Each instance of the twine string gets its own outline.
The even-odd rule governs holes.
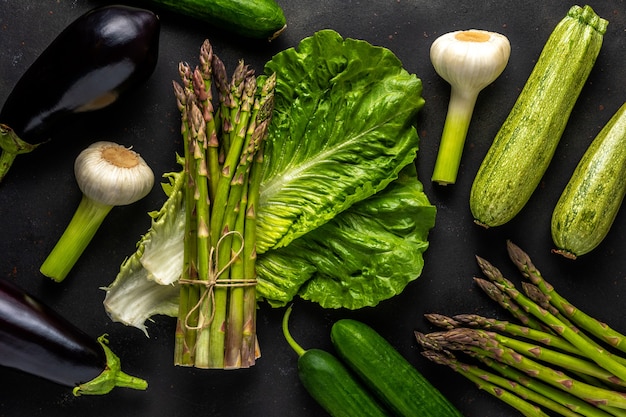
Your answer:
[[[187,329],[192,330],[201,330],[209,326],[212,322],[214,318],[216,310],[215,301],[215,287],[240,287],[253,286],[257,283],[256,279],[236,278],[220,279],[220,276],[226,272],[236,261],[243,251],[244,247],[244,240],[242,234],[237,231],[231,231],[222,235],[218,241],[215,247],[211,247],[209,254],[209,269],[207,275],[207,279],[180,279],[179,282],[186,285],[199,285],[203,287],[199,300],[187,313],[184,324]],[[230,236],[234,236],[240,240],[241,244],[237,251],[233,254],[225,265],[218,269],[219,251],[220,247],[224,244],[224,239]],[[201,307],[208,297],[211,304],[211,313],[207,321],[202,313]],[[191,316],[197,311],[199,311],[198,325],[194,326],[189,323]]]

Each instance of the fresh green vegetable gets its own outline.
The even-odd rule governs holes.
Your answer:
[[[286,28],[286,20],[283,10],[275,0],[149,0],[153,3],[175,12],[205,21],[221,29],[246,37],[272,40],[279,36]]]
[[[557,292],[553,286],[544,279],[541,273],[534,265],[529,256],[516,245],[509,241],[507,244],[507,249],[511,259],[523,275],[539,288],[539,290],[549,298],[549,302],[562,314],[568,318],[579,327],[589,332],[613,347],[621,351],[626,353],[626,337],[606,324],[601,322],[578,309],[571,303]]]
[[[154,174],[140,155],[130,149],[112,142],[96,142],[80,153],[75,162],[75,174],[77,183],[83,194],[81,201],[72,219],[59,240],[40,268],[42,274],[58,282],[63,281],[84,251],[108,214],[113,207],[131,204],[146,196],[154,185]]]
[[[472,329],[459,328],[443,332],[437,332],[431,333],[425,336],[431,339],[430,343],[436,343],[441,350],[460,351],[475,357],[497,360],[503,364],[525,372],[543,382],[556,387],[565,386],[568,393],[584,400],[608,407],[624,408],[626,404],[623,393],[613,390],[606,389],[599,384],[595,386],[576,380],[560,370],[555,369],[541,361],[542,357],[533,360],[530,355],[524,355],[489,338],[483,338]],[[539,348],[538,352],[543,353]]]
[[[436,72],[451,85],[451,95],[439,149],[432,177],[433,181],[442,185],[455,184],[465,141],[477,98],[480,91],[496,80],[506,67],[510,54],[510,42],[505,36],[494,32],[473,29],[446,33],[437,38],[432,44],[430,50],[430,59]]]
[[[347,319],[341,319],[333,324],[331,331],[331,340],[340,357],[364,382],[378,397],[380,401],[393,411],[395,415],[404,417],[423,416],[441,417],[450,416],[461,416],[460,412],[420,373],[386,340],[371,327],[359,321]]]
[[[476,366],[460,362],[458,359],[451,355],[446,355],[441,352],[432,350],[423,351],[424,356],[430,360],[436,363],[448,366],[468,379],[476,384],[478,388],[485,391],[508,404],[519,411],[525,416],[532,417],[547,417],[548,415],[539,408],[527,400],[534,401],[566,416],[575,417],[580,415],[570,410],[566,407],[558,403],[531,390],[520,384],[511,384],[510,380],[484,370]]]
[[[490,275],[494,268],[486,269],[484,266],[485,261],[480,265],[482,270],[498,289],[500,291],[504,293],[515,303],[526,312],[539,320],[548,328],[575,346],[585,355],[610,371],[620,378],[626,381],[626,368],[625,364],[615,360],[609,352],[598,348],[598,345],[587,338],[568,325],[570,321],[565,321],[559,316],[557,312],[550,311],[547,306],[539,305],[527,296],[518,291],[512,283],[501,275]],[[475,280],[480,284],[480,280]]]
[[[264,148],[263,179],[260,185],[257,231],[257,298],[281,307],[297,296],[331,307],[359,308],[373,305],[399,293],[422,273],[424,252],[428,247],[428,234],[435,221],[436,209],[428,200],[418,179],[414,161],[419,139],[413,123],[423,104],[420,80],[403,69],[399,60],[388,50],[360,41],[341,38],[336,32],[322,31],[303,41],[303,47],[279,53],[268,70],[276,69],[275,109]],[[184,212],[187,206],[183,180],[174,172],[165,186],[168,198],[159,212],[151,213],[153,224],[132,255],[123,263],[115,280],[106,290],[105,307],[112,319],[146,330],[144,323],[153,314],[172,314],[172,308],[179,303],[177,282],[183,263]],[[355,119],[366,121],[358,124],[341,122]],[[296,215],[303,220],[295,224]]]
[[[589,7],[572,6],[550,35],[536,64],[511,111],[498,132],[475,177],[470,194],[470,208],[476,222],[486,227],[498,226],[506,223],[516,216],[527,203],[543,176],[555,152],[575,103],[594,65],[600,50],[608,22],[600,17]]]
[[[530,403],[522,406],[535,405],[563,416],[578,415],[603,417],[626,415],[626,397],[624,393],[626,357],[619,356],[613,348],[623,349],[622,341],[626,339],[622,334],[584,313],[560,296],[552,286],[546,282],[525,252],[511,242],[507,242],[509,257],[530,282],[522,282],[524,294],[494,266],[484,259],[479,257],[479,265],[486,277],[473,279],[491,298],[498,299],[497,293],[507,296],[510,301],[504,305],[511,314],[522,309],[544,324],[545,330],[528,329],[515,324],[473,315],[460,315],[452,317],[429,314],[430,322],[447,330],[425,333],[415,332],[418,342],[425,350],[424,355],[435,362],[447,365],[476,382],[481,378],[486,380]],[[471,366],[461,361],[460,355],[466,355],[495,371],[496,375]],[[531,395],[521,395],[517,383],[535,392]],[[520,406],[519,399],[509,403],[516,408]]]
[[[428,247],[428,233],[435,223],[436,209],[429,202],[417,177],[415,166],[411,163],[401,171],[397,180],[375,195],[354,205],[328,222],[282,248],[274,249],[258,256],[257,267],[259,278],[257,289],[259,295],[274,306],[284,306],[296,296],[315,302],[326,308],[343,308],[356,309],[375,305],[402,292],[408,283],[414,280],[420,275],[424,265],[423,254]]]
[[[160,210],[150,212],[151,226],[138,243],[136,252],[124,260],[115,281],[105,288],[106,293],[104,303],[105,310],[113,321],[125,324],[140,329],[148,336],[145,323],[150,317],[160,314],[176,318],[179,308],[179,289],[177,284],[183,265],[185,221],[184,186],[186,178],[183,171],[165,174],[167,181],[161,185],[167,198]]]
[[[419,139],[414,127],[415,117],[424,104],[421,81],[404,70],[398,58],[385,48],[375,47],[364,41],[343,38],[334,31],[324,30],[302,41],[298,46],[279,53],[266,66],[266,71],[277,72],[275,112],[265,152],[266,156],[260,198],[258,240],[259,295],[274,305],[286,305],[296,294],[330,308],[359,308],[373,305],[400,292],[408,282],[420,275],[423,265],[422,253],[428,248],[427,236],[435,221],[435,209],[424,194],[413,164]]]
[[[428,321],[440,327],[449,329],[462,326],[502,332],[534,341],[577,355],[581,355],[581,352],[573,345],[549,332],[538,330],[507,321],[499,320],[485,317],[474,314],[462,314],[451,317],[435,314],[425,314]]]
[[[360,382],[353,375],[339,359],[330,353],[320,349],[313,349],[305,350],[297,343],[288,330],[288,321],[292,310],[290,305],[286,310],[283,318],[282,327],[284,336],[290,346],[298,354],[298,371],[300,380],[307,391],[331,416],[336,417],[387,416],[388,414]]]
[[[176,364],[204,368],[238,369],[253,366],[258,355],[256,332],[256,274],[255,270],[256,218],[263,144],[272,114],[275,77],[269,76],[258,82],[253,70],[241,60],[229,80],[223,63],[213,52],[211,44],[206,40],[200,50],[200,65],[194,69],[184,63],[179,64],[181,83],[174,83],[175,94],[181,114],[184,143],[185,189],[185,226],[182,275],[179,281],[180,287],[178,319],[174,357]],[[218,85],[216,101],[229,104],[220,108],[213,104],[212,90],[214,85]]]
[[[608,234],[626,195],[626,179],[623,174],[626,169],[626,150],[623,145],[626,140],[626,104],[623,104],[599,133],[583,155],[559,199],[553,212],[551,224],[552,237],[557,249],[554,251],[568,258],[574,259],[595,249]]]
[[[390,51],[359,40],[344,39],[335,31],[323,30],[301,41],[297,48],[290,48],[277,54],[265,66],[266,73],[277,73],[276,104],[269,139],[266,145],[259,213],[258,253],[285,246],[295,239],[324,224],[349,207],[383,189],[396,178],[403,167],[414,162],[419,140],[414,126],[416,114],[423,107],[422,84],[418,78],[404,70],[398,58]]]

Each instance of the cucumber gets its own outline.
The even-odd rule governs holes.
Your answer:
[[[616,217],[626,193],[626,102],[618,110],[601,130],[583,155],[561,195],[554,209],[551,221],[551,235],[557,248],[553,251],[569,258],[574,259],[595,249],[606,237]]]
[[[340,359],[362,379],[367,387],[377,395],[380,401],[398,416],[411,417],[446,417],[451,416],[458,417],[462,415],[451,403],[388,342],[371,327],[359,321],[348,319],[341,319],[334,323],[331,330],[331,339]]]
[[[599,54],[608,22],[600,17],[588,6],[572,6],[565,17],[557,25],[546,42],[538,60],[511,111],[503,123],[479,168],[471,188],[470,197],[470,208],[476,223],[488,227],[498,226],[506,223],[515,217],[527,203],[548,168],[564,130],[571,112]]]
[[[204,21],[217,27],[245,37],[272,40],[279,36],[286,28],[286,20],[282,8],[273,0],[146,0],[166,9]]]
[[[289,344],[298,355],[298,372],[301,383],[322,408],[333,417],[389,417],[389,413],[382,407],[339,359],[330,353],[320,349],[313,349],[305,350],[297,344],[288,331],[288,321],[291,311],[291,306],[285,312],[282,326],[284,335]]]

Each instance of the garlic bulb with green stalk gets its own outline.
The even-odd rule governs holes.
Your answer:
[[[455,184],[467,133],[476,101],[480,91],[497,79],[504,70],[508,62],[510,54],[510,44],[508,38],[498,33],[473,29],[471,30],[449,32],[437,38],[431,46],[430,53],[431,62],[436,72],[452,86],[449,104],[432,180],[442,185]]]
[[[75,162],[74,169],[77,183],[83,195],[79,205],[63,234],[40,268],[41,273],[58,282],[63,281],[81,255],[112,208],[133,203],[145,197],[154,185],[154,173],[139,154],[128,148],[112,142],[101,141],[92,144],[80,153]]]

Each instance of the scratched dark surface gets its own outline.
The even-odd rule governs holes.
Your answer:
[[[0,187],[0,274],[30,291],[94,337],[105,331],[128,372],[147,378],[150,385],[146,392],[118,389],[104,397],[73,397],[67,388],[7,369],[0,369],[0,416],[195,416],[319,416],[324,413],[299,384],[295,355],[284,340],[279,326],[283,311],[260,305],[257,328],[263,355],[252,369],[237,371],[211,371],[177,367],[172,364],[174,320],[159,316],[149,325],[150,339],[139,331],[111,322],[102,307],[103,291],[99,288],[112,282],[124,258],[133,252],[137,241],[150,225],[146,213],[159,208],[165,198],[158,186],[141,202],[113,210],[66,282],[54,285],[38,273],[39,266],[64,229],[81,196],[73,178],[73,161],[84,144],[99,140],[114,140],[136,147],[158,175],[177,169],[174,155],[181,150],[178,114],[170,87],[180,61],[195,62],[200,44],[207,37],[230,69],[242,57],[260,73],[265,62],[278,52],[323,28],[333,28],[345,37],[359,38],[393,50],[407,69],[423,80],[426,105],[416,121],[421,140],[416,164],[427,194],[438,209],[437,223],[431,234],[423,274],[398,296],[361,311],[325,310],[298,299],[291,322],[293,334],[304,346],[330,349],[329,330],[336,318],[351,317],[365,321],[382,334],[468,417],[510,416],[516,413],[450,370],[421,358],[412,330],[431,330],[421,315],[427,312],[501,314],[474,286],[471,278],[479,273],[473,255],[487,258],[516,280],[517,276],[505,253],[505,239],[511,239],[527,251],[560,292],[584,310],[622,330],[626,330],[622,305],[626,290],[626,247],[622,241],[626,230],[626,213],[620,212],[608,237],[595,251],[573,262],[551,254],[550,217],[557,199],[585,148],[626,98],[626,66],[622,65],[626,46],[626,12],[624,0],[596,1],[591,7],[610,22],[601,53],[577,103],[551,166],[525,209],[508,225],[486,231],[473,224],[468,204],[470,186],[482,158],[528,76],[548,36],[573,3],[561,1],[498,1],[432,0],[312,1],[280,0],[288,22],[288,30],[272,43],[243,40],[210,27],[203,23],[159,10],[162,26],[159,65],[149,81],[123,101],[67,131],[30,155],[20,156]],[[509,38],[512,48],[509,64],[498,80],[482,92],[476,105],[457,184],[443,188],[431,185],[430,179],[449,97],[449,86],[435,74],[428,57],[429,44],[440,34],[469,27],[501,32]],[[39,54],[68,23],[104,1],[28,0],[0,0],[0,104],[6,98],[17,80]],[[127,3],[150,7],[150,3]]]

